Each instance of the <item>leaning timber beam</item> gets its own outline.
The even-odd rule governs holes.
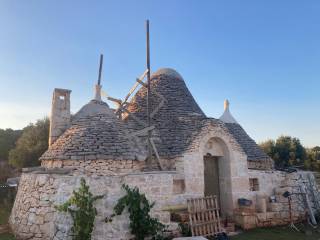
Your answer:
[[[156,147],[154,142],[152,138],[149,139],[149,140],[153,150],[156,156],[158,162],[160,166],[161,170],[164,170],[164,167],[161,160]],[[150,132],[150,131],[151,130],[147,131]]]

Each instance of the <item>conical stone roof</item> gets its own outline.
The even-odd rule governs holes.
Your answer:
[[[229,103],[226,102],[226,113],[219,119],[207,118],[194,99],[187,87],[181,75],[173,69],[167,68],[162,68],[151,75],[151,111],[158,107],[162,99],[157,95],[161,94],[165,100],[162,106],[152,118],[151,125],[155,125],[155,131],[153,131],[154,138],[158,140],[156,144],[160,156],[170,158],[183,155],[185,151],[192,147],[192,142],[196,139],[198,134],[203,130],[204,126],[210,122],[212,126],[223,128],[233,136],[243,150],[247,155],[249,160],[264,160],[269,158],[247,134],[232,116],[229,110]],[[126,120],[130,126],[138,130],[145,126],[133,119],[136,118],[145,123],[147,122],[146,105],[146,88],[141,88],[133,98],[128,107],[130,114]]]
[[[205,115],[196,102],[186,85],[183,79],[180,74],[173,69],[167,68],[162,68],[157,71],[151,75],[151,111],[157,108],[162,99],[159,94],[163,97],[165,101],[163,106],[159,110],[153,117],[155,120],[160,118],[165,121],[168,121],[168,118],[174,118],[186,116],[192,116],[205,117]],[[129,112],[136,114],[137,117],[146,118],[146,95],[147,93],[146,88],[141,88],[136,94],[130,103],[128,108]]]
[[[50,159],[51,160],[64,160],[68,159],[81,160],[92,160],[96,159],[103,160],[144,160],[146,156],[145,147],[141,144],[139,140],[130,137],[130,129],[121,121],[117,117],[107,104],[101,101],[93,100],[81,108],[79,112],[75,114],[72,120],[71,125],[49,148],[41,157],[40,160]]]
[[[192,141],[194,135],[196,135],[201,127],[198,121],[207,118],[196,102],[186,85],[181,75],[174,70],[169,68],[164,68],[157,71],[151,75],[151,94],[150,98],[151,106],[151,111],[158,109],[152,118],[151,125],[154,125],[156,129],[154,132],[154,138],[157,139],[156,145],[160,156],[167,157],[173,157],[182,154]],[[147,122],[146,103],[146,97],[147,93],[146,88],[141,88],[133,98],[129,105],[128,109],[131,114],[129,116],[126,120],[129,124],[138,130],[144,128],[145,126],[133,119],[137,118],[145,123]],[[159,108],[159,103],[161,107]]]

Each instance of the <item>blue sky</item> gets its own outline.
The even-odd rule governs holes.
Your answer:
[[[319,109],[320,97],[320,1],[277,0],[253,1],[178,0],[76,1],[27,1],[1,0],[0,5],[0,128],[21,128],[30,123],[49,114],[53,87],[72,89],[71,102],[72,112],[76,112],[80,107],[92,98],[97,75],[99,54],[104,52],[105,58],[103,78],[103,88],[109,95],[120,98],[124,97],[134,81],[145,69],[145,19],[150,19],[151,35],[151,67],[153,71],[161,67],[175,68],[184,78],[190,90],[199,104],[208,116],[219,118],[223,111],[223,100],[229,98],[233,115],[252,137],[258,141],[275,138],[282,134],[299,137],[304,145],[309,146],[320,145],[320,113]]]

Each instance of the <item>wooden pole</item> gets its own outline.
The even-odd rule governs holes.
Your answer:
[[[101,76],[102,72],[103,60],[103,54],[100,54],[100,63],[99,68],[98,83],[99,87],[101,84]]]
[[[151,117],[150,119],[151,107],[150,98],[151,92],[150,73],[150,48],[149,29],[149,20],[146,20],[146,55],[147,73],[147,124],[149,128],[151,125]],[[148,133],[148,160],[151,161],[152,153],[152,148],[150,138],[151,140],[151,130],[149,130]]]

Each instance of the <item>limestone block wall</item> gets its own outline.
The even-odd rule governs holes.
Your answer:
[[[287,190],[285,191],[292,190],[288,192],[299,193],[300,191],[300,186],[304,186],[309,189],[309,178],[313,186],[317,187],[317,185],[313,173],[308,171],[300,171],[291,173],[287,173],[282,171],[271,171],[249,170],[249,178],[257,178],[259,183],[259,191],[250,191],[250,196],[253,201],[259,196],[270,196],[274,195],[282,189],[282,188]]]
[[[254,179],[258,179],[259,190],[255,191],[250,191],[247,198],[253,200],[253,206],[248,209],[237,208],[235,212],[235,219],[237,223],[246,229],[265,226],[271,226],[287,224],[291,221],[297,221],[305,219],[307,208],[305,204],[305,196],[302,194],[305,189],[311,204],[314,211],[317,206],[317,202],[320,198],[314,176],[313,176],[312,172],[302,171],[291,173],[276,171],[267,171],[249,170],[249,178]],[[283,195],[286,191],[290,192],[292,200],[291,203],[292,207],[290,220],[290,216],[288,198],[283,197]],[[273,196],[275,200],[274,202],[270,202],[270,197]],[[261,206],[265,204],[265,207]]]
[[[253,160],[248,161],[248,168],[251,169],[261,170],[274,169],[274,163],[272,159],[270,158],[266,159],[262,159],[253,161]]]
[[[269,196],[274,195],[274,191],[276,187],[279,187],[283,185],[287,185],[285,182],[287,174],[286,172],[273,170],[268,171],[258,170],[252,170],[252,169],[248,171],[249,175],[249,178],[256,178],[258,179],[259,187],[259,191],[251,191],[249,195],[249,196],[254,202],[256,199],[256,197],[260,195],[265,196]]]
[[[52,168],[66,168],[73,169],[74,173],[90,175],[103,175],[112,176],[120,174],[135,172],[141,172],[144,167],[145,169],[145,161],[123,160],[92,160],[89,159],[85,160],[41,160],[41,166],[49,169]]]
[[[113,212],[113,208],[117,201],[124,193],[121,189],[121,185],[125,183],[131,186],[137,186],[147,197],[151,201],[157,201],[151,215],[160,218],[160,221],[172,227],[177,227],[175,223],[170,223],[170,213],[162,210],[166,205],[185,203],[183,184],[179,186],[175,183],[181,183],[181,176],[175,172],[151,172],[153,173],[131,174],[119,176],[98,176],[76,175],[26,173],[22,174],[15,202],[10,219],[10,224],[17,239],[43,239],[66,240],[70,239],[70,229],[72,225],[72,220],[68,214],[62,213],[55,210],[54,206],[64,203],[72,194],[72,191],[79,187],[81,177],[84,177],[91,191],[95,195],[99,195],[103,194],[104,198],[97,201],[95,205],[98,211],[98,215],[96,216],[92,239],[96,240],[115,239],[130,239],[128,214],[126,213],[120,216],[116,216],[112,222],[106,223],[105,219],[109,217]]]

